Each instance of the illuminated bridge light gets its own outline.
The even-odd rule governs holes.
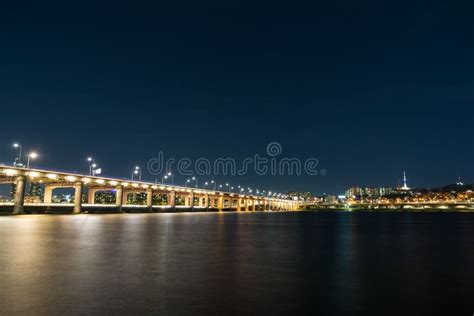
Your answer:
[[[136,187],[140,186],[136,183],[133,183],[132,186],[136,188]]]
[[[129,185],[129,183],[125,182],[124,182],[121,184],[125,187],[128,187]]]
[[[105,180],[103,179],[98,179],[97,178],[96,183],[100,184],[104,184]]]
[[[111,185],[115,186],[119,183],[117,181],[111,181],[109,182],[110,184]]]
[[[7,169],[3,171],[4,174],[8,176],[13,176],[17,174],[17,171],[12,169]]]
[[[76,181],[77,178],[74,176],[67,176],[65,179],[70,182]]]
[[[88,178],[84,178],[83,177],[82,182],[87,184],[88,183],[92,180]]]
[[[40,176],[40,173],[38,172],[34,172],[32,171],[31,173],[30,171],[28,175],[32,178],[36,178]]]
[[[58,178],[58,175],[56,174],[47,174],[47,178],[54,180]]]

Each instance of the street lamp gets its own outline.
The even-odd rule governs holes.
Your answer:
[[[21,144],[17,143],[14,143],[13,146],[14,148],[18,148],[18,157],[15,159],[14,166],[22,166],[22,148]]]
[[[134,176],[136,175],[138,176],[138,180],[141,180],[142,172],[141,173],[141,168],[138,166],[136,166],[132,173],[132,175],[131,179],[134,180]]]
[[[89,169],[89,175],[93,175],[94,168],[98,167],[97,166],[95,163],[94,159],[92,157],[88,157],[87,160],[90,164]]]
[[[35,152],[30,152],[32,153],[28,154],[27,159],[27,168],[30,168],[30,160],[33,160],[37,158],[38,154]]]
[[[185,187],[188,186],[186,185],[192,181],[196,182],[195,183],[195,186],[197,189],[198,185],[198,181],[196,177],[192,177],[191,179],[187,179],[185,183]]]
[[[162,184],[164,184],[164,180],[170,178],[172,179],[172,184],[174,183],[173,174],[170,172],[167,173],[167,174],[162,177]]]
[[[184,187],[186,188],[189,182],[190,183],[192,181],[196,182],[195,186],[197,189],[197,181],[196,177],[192,177],[191,179],[187,179],[185,183],[184,182]]]

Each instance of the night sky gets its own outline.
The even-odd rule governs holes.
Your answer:
[[[267,143],[277,141],[284,147],[282,157],[318,158],[327,176],[257,176],[253,174],[233,178],[215,177],[218,181],[277,191],[306,190],[316,193],[342,194],[349,186],[395,186],[403,171],[407,171],[410,186],[433,187],[455,182],[459,175],[467,182],[473,182],[474,47],[474,4],[467,1],[362,2],[358,1],[294,2],[185,1],[153,2],[128,1],[60,3],[11,1],[0,8],[0,103],[1,109],[0,162],[12,163],[15,153],[11,145],[16,140],[27,149],[36,149],[41,155],[34,166],[87,172],[86,156],[92,155],[103,168],[106,175],[128,178],[135,163],[145,167],[147,160],[163,150],[166,158],[233,157],[239,160],[255,154],[265,155]]]

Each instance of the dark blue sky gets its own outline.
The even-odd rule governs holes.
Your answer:
[[[240,159],[258,153],[263,155],[268,142],[277,141],[283,146],[283,155],[304,159],[315,156],[329,173],[325,176],[276,176],[258,177],[252,174],[225,181],[281,191],[289,189],[309,190],[315,193],[341,193],[350,186],[395,186],[403,170],[407,170],[411,186],[436,186],[454,182],[458,175],[473,183],[474,45],[474,7],[471,1],[435,1],[385,2],[333,1],[321,4],[314,1],[300,2],[176,1],[163,6],[158,2],[125,1],[64,3],[11,1],[0,9],[0,103],[1,109],[0,162],[13,160],[12,140],[41,152],[37,166],[86,171],[85,157],[91,153],[110,176],[129,176],[133,164],[142,164],[162,150],[168,158],[233,157]]]

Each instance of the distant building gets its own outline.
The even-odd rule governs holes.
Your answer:
[[[370,188],[368,187],[366,188],[353,187],[347,190],[345,195],[347,199],[357,199],[366,197],[375,198],[382,197],[393,193],[397,191],[396,190],[392,188],[388,188],[384,187],[380,188]]]
[[[327,203],[337,203],[337,199],[338,200],[336,196],[330,195],[328,195],[324,197],[324,202]]]
[[[362,195],[361,190],[361,188],[356,187],[352,187],[346,191],[346,198],[351,199],[351,198],[353,199]]]

